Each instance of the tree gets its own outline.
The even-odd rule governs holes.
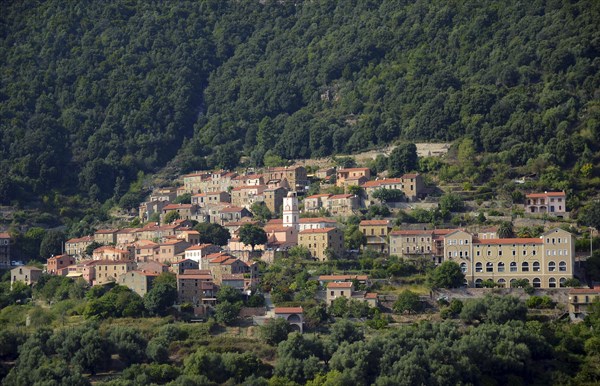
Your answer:
[[[348,250],[358,250],[367,243],[367,239],[365,235],[361,232],[358,225],[349,225],[345,228],[344,233],[344,241],[345,245]]]
[[[514,231],[512,222],[508,221],[504,221],[499,225],[498,229],[497,234],[499,238],[510,238],[514,237]]]
[[[446,261],[430,272],[428,279],[429,283],[432,288],[458,288],[464,286],[465,277],[460,267],[456,262],[450,261]]]
[[[66,240],[64,232],[59,231],[49,230],[44,236],[41,242],[40,247],[39,255],[44,258],[47,258],[53,255],[60,255],[63,251],[63,245],[65,240]]]
[[[160,315],[164,315],[175,302],[177,298],[177,286],[172,281],[172,274],[163,273],[156,278],[150,291],[148,291],[144,297],[144,306],[151,314]]]
[[[260,201],[261,202],[257,202],[253,203],[250,210],[254,215],[254,217],[260,221],[266,221],[272,218],[272,214],[271,212],[264,202]]]
[[[193,228],[200,233],[200,243],[208,243],[216,245],[222,246],[227,244],[230,237],[231,237],[229,231],[224,227],[218,224],[214,223],[199,223]]]
[[[108,334],[108,340],[112,347],[111,351],[119,355],[120,359],[127,364],[138,363],[144,361],[146,357],[146,351],[147,341],[138,329],[130,327],[113,327]]]
[[[406,143],[397,146],[392,151],[388,159],[388,175],[391,177],[398,177],[408,172],[418,169],[418,158],[416,145],[412,143]]]
[[[185,193],[176,197],[174,201],[172,202],[175,204],[191,204],[191,194],[189,193]]]
[[[406,201],[406,197],[403,191],[398,189],[391,189],[381,188],[373,191],[372,197],[379,200],[384,203],[389,202],[401,202]]]
[[[216,295],[217,302],[224,302],[226,301],[232,303],[236,303],[242,300],[242,295],[240,291],[230,286],[223,285],[218,291]]]
[[[453,193],[446,193],[440,197],[439,204],[441,210],[445,212],[461,212],[465,210],[464,202],[461,196],[457,194]]]
[[[263,341],[268,344],[273,345],[277,345],[282,341],[286,340],[288,335],[291,331],[291,327],[285,319],[281,318],[276,318],[272,319],[268,319],[264,325],[260,327],[260,336]]]
[[[104,244],[101,244],[95,241],[92,241],[86,248],[85,250],[85,254],[88,256],[92,256],[95,249],[99,248]]]
[[[578,222],[579,224],[595,228],[596,230],[600,230],[600,201],[596,200],[591,202],[586,205],[579,211],[578,216]]]
[[[215,319],[220,323],[227,325],[231,325],[238,317],[241,306],[241,302],[233,303],[227,302],[229,301],[225,301],[218,304],[215,308]]]
[[[173,223],[172,222],[181,218],[180,214],[176,211],[175,210],[167,212],[164,218],[164,223],[169,224]]]
[[[239,228],[238,233],[240,241],[246,245],[251,245],[253,252],[256,245],[263,244],[267,243],[267,236],[263,228],[259,226],[252,224],[246,224]]]
[[[422,304],[417,294],[409,290],[404,290],[399,294],[397,299],[393,306],[394,312],[401,314],[405,312],[412,313],[419,313],[422,309]]]

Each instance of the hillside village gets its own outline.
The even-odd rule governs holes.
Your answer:
[[[21,265],[11,270],[11,283],[19,280],[32,285],[42,273],[83,279],[90,286],[120,284],[128,287],[143,297],[151,290],[153,281],[165,271],[176,274],[178,304],[192,307],[195,317],[206,317],[212,313],[217,303],[216,294],[221,287],[230,287],[247,296],[261,290],[262,271],[271,264],[290,255],[300,255],[318,264],[358,261],[365,254],[410,264],[438,266],[445,262],[456,262],[464,276],[463,288],[531,288],[535,290],[549,290],[575,286],[586,277],[578,270],[575,235],[561,227],[543,228],[538,236],[517,237],[506,230],[507,224],[457,226],[450,228],[439,228],[426,224],[401,223],[393,214],[398,209],[430,207],[432,200],[427,200],[431,188],[420,173],[406,173],[397,178],[373,177],[368,167],[327,167],[318,169],[296,165],[236,173],[232,171],[201,171],[179,176],[180,185],[157,188],[139,206],[137,217],[141,226],[116,229],[99,229],[92,235],[66,240],[63,255],[49,257],[44,269]],[[325,303],[330,306],[335,298],[358,299],[372,307],[378,307],[378,299],[390,299],[369,290],[370,278],[363,273],[362,292],[356,290],[359,282],[343,272],[318,277]],[[565,192],[532,192],[526,195],[521,211],[527,216],[543,216],[544,220],[568,219]],[[208,224],[225,232],[219,243],[209,243],[197,228],[197,224]],[[579,317],[594,297],[586,297],[586,302],[574,302],[571,296],[571,317]],[[10,266],[10,235],[4,234],[2,265]],[[379,215],[360,220],[374,207]],[[250,237],[243,237],[244,230],[253,230]],[[350,263],[347,268],[356,270],[356,264]],[[294,314],[303,314],[297,307]],[[276,315],[281,309],[272,310]]]

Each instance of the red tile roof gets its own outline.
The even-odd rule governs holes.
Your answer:
[[[300,218],[299,223],[337,223],[337,221],[333,219],[321,217],[317,217],[315,218]]]
[[[597,286],[593,288],[574,288],[569,291],[569,294],[600,294],[600,287]]]
[[[543,193],[535,193],[527,194],[526,197],[529,198],[536,198],[555,197],[564,197],[566,196],[565,192],[547,192]]]
[[[337,199],[350,198],[355,196],[351,194],[337,194],[339,195],[334,195],[329,197],[329,199]]]
[[[388,220],[363,220],[358,224],[361,226],[381,226],[385,225],[388,226],[390,225],[390,221]]]
[[[365,295],[365,299],[377,299],[378,295],[377,293],[366,293]]]
[[[327,288],[351,288],[353,285],[353,283],[351,282],[330,282],[327,284]]]
[[[370,169],[368,168],[343,168],[338,170],[338,173],[346,172],[359,171],[366,171]]]
[[[94,241],[94,240],[93,236],[83,236],[85,237],[77,238],[73,238],[66,241],[66,243],[73,243],[86,242],[90,242]],[[9,236],[8,234],[0,233],[0,238],[4,238],[5,236],[3,235],[7,235],[8,238]]]
[[[195,245],[190,247],[185,250],[187,251],[198,250],[202,250],[209,247],[216,246],[212,244],[201,244],[199,245]]]
[[[275,307],[274,311],[276,315],[277,314],[299,314],[303,313],[303,308],[301,307]]]
[[[483,244],[498,245],[521,244],[543,244],[543,240],[539,238],[506,238],[502,239],[486,239],[480,240],[474,239],[473,242],[475,244]]]
[[[312,195],[305,198],[305,200],[308,199],[314,199],[318,198],[327,197],[331,196],[331,194],[314,194],[316,195]]]
[[[170,204],[163,207],[163,211],[166,210],[185,209],[191,209],[193,205],[191,204]]]
[[[327,228],[309,229],[304,230],[300,232],[300,234],[304,234],[321,233],[328,233],[337,229],[338,228],[333,227],[329,227]]]

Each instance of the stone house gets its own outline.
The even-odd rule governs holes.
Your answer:
[[[31,285],[36,284],[42,274],[42,270],[36,267],[30,266],[19,266],[11,270],[11,290],[14,283],[18,281],[23,282],[27,285]]]
[[[369,168],[343,168],[338,170],[337,169],[336,178],[336,186],[341,187],[346,186],[346,181],[349,179],[356,182],[355,185],[359,185],[358,182],[361,177],[366,181],[371,178],[371,173]]]
[[[152,285],[155,278],[159,276],[159,274],[155,272],[149,272],[141,270],[135,270],[119,275],[116,282],[120,285],[124,285],[132,290],[142,297],[143,297],[152,289]]]
[[[340,194],[331,196],[327,200],[327,205],[326,209],[329,211],[332,216],[349,216],[353,214],[355,210],[359,209],[360,205],[360,201],[358,196],[350,194]]]
[[[65,242],[65,253],[72,256],[81,257],[85,256],[85,252],[87,247],[94,241],[94,236],[86,236],[79,238],[74,238],[70,239]]]
[[[321,261],[327,261],[331,255],[336,256],[342,256],[344,253],[344,245],[343,232],[337,228],[333,227],[328,228],[314,229],[308,229],[300,232],[298,238],[298,245],[306,247],[310,251],[312,256]]]

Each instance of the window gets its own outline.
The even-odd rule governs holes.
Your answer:
[[[498,272],[504,272],[505,270],[505,264],[503,262],[499,262],[498,265]]]
[[[560,287],[565,287],[566,278],[563,277],[559,279],[559,283]]]
[[[549,287],[552,288],[556,288],[556,279],[554,278],[550,278],[549,281]]]
[[[517,270],[517,263],[515,262],[511,262],[510,265],[510,272],[516,272]]]
[[[463,263],[460,264],[460,267],[463,273],[466,273],[467,271],[467,264],[463,262]]]
[[[540,270],[540,263],[536,261],[537,262],[533,262],[532,267],[534,272],[539,272]]]
[[[541,286],[541,280],[538,278],[534,278],[533,281],[533,287],[536,288],[540,288]]]
[[[487,263],[486,264],[486,272],[493,272],[493,263],[489,262]]]
[[[561,261],[559,264],[559,271],[564,272],[567,270],[567,266],[565,261]]]
[[[529,266],[528,262],[523,262],[522,265],[522,272],[528,272],[529,270]]]
[[[503,278],[499,279],[497,283],[498,283],[499,287],[504,288],[506,286],[506,282],[505,279],[501,279]]]
[[[482,279],[476,279],[475,282],[475,287],[477,288],[481,288],[483,287],[483,283]]]
[[[482,272],[482,263],[478,263],[480,262],[476,263],[475,270],[476,268],[476,272]]]
[[[556,270],[556,266],[555,262],[549,262],[548,265],[548,271],[553,272]]]

